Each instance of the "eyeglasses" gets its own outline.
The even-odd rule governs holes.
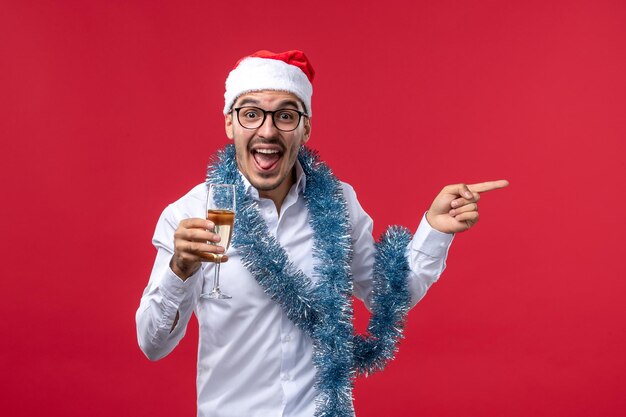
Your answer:
[[[241,107],[232,109],[237,112],[237,118],[241,126],[247,129],[256,129],[263,125],[268,114],[272,114],[272,120],[275,127],[279,130],[285,132],[289,132],[295,130],[298,126],[302,117],[309,117],[306,113],[291,109],[280,109],[272,111],[268,111],[255,107]]]

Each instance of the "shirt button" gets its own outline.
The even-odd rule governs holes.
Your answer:
[[[286,335],[285,337],[284,335],[283,342],[286,343],[291,341],[291,337],[290,335]]]
[[[289,381],[291,378],[289,374],[287,373],[285,373],[281,375],[281,379],[284,381]]]

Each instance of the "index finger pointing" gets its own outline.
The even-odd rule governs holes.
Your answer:
[[[510,183],[506,180],[497,180],[495,181],[490,181],[479,183],[468,185],[469,189],[473,192],[481,193],[493,190],[507,187]]]

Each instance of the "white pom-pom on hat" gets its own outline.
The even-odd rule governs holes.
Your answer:
[[[305,111],[310,118],[312,114],[311,104],[312,88],[312,82],[314,75],[314,71],[309,61],[302,51],[295,50],[278,53],[262,50],[239,60],[234,68],[227,77],[226,84],[224,114],[228,114],[237,98],[242,95],[249,92],[265,90],[285,91],[293,94],[301,100],[305,107]]]

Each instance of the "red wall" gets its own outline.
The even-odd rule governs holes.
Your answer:
[[[356,381],[355,402],[359,417],[402,416],[626,416],[625,378],[624,247],[626,100],[626,3],[619,1],[412,1],[307,3],[297,2],[250,2],[74,1],[3,1],[0,14],[0,172],[2,180],[2,267],[0,317],[0,408],[5,416],[194,416],[197,324],[173,354],[158,363],[149,363],[136,345],[134,315],[155,254],[150,241],[160,210],[202,180],[209,154],[226,143],[221,113],[224,78],[239,57],[259,49],[304,49],[316,68],[312,145],[332,166],[340,178],[353,184],[380,232],[391,222],[414,226],[443,184],[508,178],[510,188],[488,194],[481,201],[482,220],[474,230],[455,238],[445,276],[412,312],[400,354],[384,373]]]

